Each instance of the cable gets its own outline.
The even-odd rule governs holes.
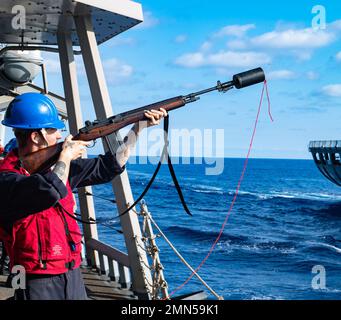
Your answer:
[[[188,268],[192,271],[192,275],[195,275],[199,280],[215,297],[220,300],[223,300],[223,298],[216,293],[199,275],[191,266],[185,259],[178,251],[170,241],[165,235],[160,228],[153,219],[150,215],[149,213],[146,213],[151,221],[168,244],[175,253],[186,266]]]
[[[213,251],[216,245],[220,239],[224,230],[237,198],[241,184],[243,180],[246,170],[254,139],[256,131],[263,100],[264,93],[264,89],[266,89],[268,102],[268,108],[270,119],[273,121],[270,110],[270,100],[267,87],[267,82],[265,79],[262,91],[260,101],[256,118],[251,138],[250,143],[244,164],[242,172],[237,185],[235,194],[232,201],[220,231],[218,235],[206,256],[199,265],[193,272],[186,280],[186,281],[171,292],[169,296],[171,296],[180,289],[187,284],[196,273],[203,265],[209,257]]]
[[[102,199],[108,201],[109,201],[114,204],[116,203],[116,200],[115,199],[111,199],[104,197],[96,195],[93,194],[87,191],[85,193],[86,196],[90,196]]]

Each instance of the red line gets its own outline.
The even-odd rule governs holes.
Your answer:
[[[260,103],[259,105],[257,114],[249,147],[241,175],[239,179],[235,193],[227,214],[221,228],[219,234],[210,249],[206,256],[195,270],[196,273],[203,265],[209,257],[213,251],[216,245],[220,239],[222,235],[231,213],[237,198],[240,188],[242,182],[247,168],[249,157],[251,152],[254,139],[256,132],[258,122],[263,100],[264,92],[265,87],[266,91],[268,100],[268,110],[271,121],[273,121],[270,110],[270,101],[267,87],[267,83],[265,79],[261,95]],[[186,280],[185,282],[172,291],[169,295],[170,298],[174,293],[178,291],[188,283],[194,275],[194,271]]]

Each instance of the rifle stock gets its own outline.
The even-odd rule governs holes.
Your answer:
[[[216,86],[184,96],[180,96],[168,99],[142,107],[125,112],[119,114],[104,120],[97,120],[93,122],[87,121],[85,127],[80,129],[78,134],[73,137],[73,140],[91,141],[108,135],[128,125],[147,119],[144,115],[145,111],[148,110],[164,108],[167,112],[181,107],[187,104],[198,100],[200,95],[217,90],[224,93],[233,87],[239,89],[265,81],[265,76],[264,71],[260,68],[256,68],[233,76],[233,80],[223,83],[218,81]],[[21,161],[25,169],[31,174],[42,171],[47,169],[57,162],[60,153],[62,149],[62,142],[55,145],[48,147],[22,157]]]
[[[46,170],[56,163],[62,150],[62,142],[55,145],[47,147],[29,154],[25,156],[20,159],[23,166],[30,174]]]

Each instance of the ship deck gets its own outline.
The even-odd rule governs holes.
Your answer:
[[[86,267],[82,267],[82,272],[89,300],[136,300],[137,298],[130,290],[121,288],[120,284],[114,281],[110,281],[108,277],[104,275],[99,275],[96,270],[92,270]],[[0,275],[0,300],[4,300],[11,299],[14,294],[14,290],[6,287],[6,282],[7,276]]]
[[[136,300],[137,298],[132,291],[128,289],[122,288],[121,284],[115,281],[110,280],[108,276],[99,274],[99,272],[95,269],[90,268],[84,265],[81,268],[81,269],[89,300]],[[11,299],[14,294],[14,289],[6,287],[7,275],[0,275],[0,300],[4,300]],[[1,255],[1,245],[0,247],[0,257]]]

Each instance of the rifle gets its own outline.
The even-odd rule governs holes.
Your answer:
[[[226,92],[234,87],[239,89],[265,81],[265,74],[261,67],[234,75],[232,80],[224,83],[218,81],[216,86],[197,92],[182,96],[175,97],[158,102],[145,106],[115,115],[104,120],[95,120],[94,122],[86,121],[84,127],[80,129],[78,134],[73,137],[73,140],[91,141],[111,134],[128,125],[147,119],[144,115],[145,111],[148,110],[164,108],[167,112],[181,107],[187,104],[198,100],[200,95],[213,91]],[[56,163],[62,150],[63,141],[59,143],[23,156],[21,160],[22,164],[26,170],[32,174],[38,172],[46,170]]]

